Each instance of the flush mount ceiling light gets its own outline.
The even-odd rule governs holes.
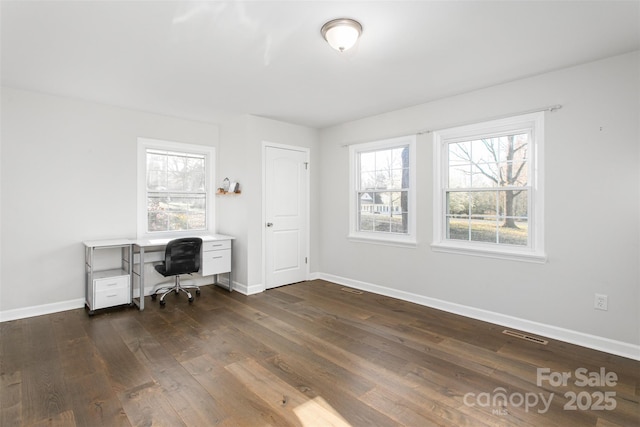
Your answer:
[[[330,46],[339,51],[343,52],[354,46],[362,32],[362,27],[360,23],[352,19],[344,18],[332,20],[324,24],[321,29],[321,33]]]

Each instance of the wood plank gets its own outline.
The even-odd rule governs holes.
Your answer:
[[[55,339],[50,319],[47,315],[25,319],[26,344],[21,355],[24,367],[21,371],[22,379],[22,412],[23,422],[30,424],[56,416],[71,409],[66,397],[66,387],[61,369],[60,355],[57,349],[57,343]]]
[[[345,420],[332,408],[321,399],[310,399],[294,387],[281,380],[256,362],[251,360],[247,360],[230,364],[226,368],[237,379],[268,405],[271,409],[284,418],[289,425],[304,426],[305,421],[313,421],[315,425],[336,426],[346,426],[351,425]]]
[[[8,373],[0,372],[0,426],[9,426],[20,425],[22,417],[22,387],[21,370]]]
[[[187,425],[170,405],[170,403],[160,385],[154,382],[149,382],[125,391],[121,391],[118,396],[130,421],[132,426],[151,426],[153,425],[178,427]]]
[[[104,372],[99,371],[81,376],[76,375],[66,378],[67,397],[74,410],[74,418],[78,426],[101,426],[126,427],[131,426],[121,402],[111,386],[108,378]]]
[[[78,425],[75,420],[73,411],[69,410],[70,411],[65,411],[38,421],[30,425],[30,427],[75,427]]]

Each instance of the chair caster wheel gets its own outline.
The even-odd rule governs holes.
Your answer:
[[[152,294],[151,297],[151,299],[155,301],[157,299],[157,295],[156,294]]]
[[[194,301],[194,297],[190,297],[188,300],[190,303]]]
[[[160,306],[163,306],[163,308],[166,304],[167,303],[163,300],[160,300]]]
[[[200,296],[201,292],[199,289],[197,290],[195,291],[197,292],[195,292],[197,296]]]

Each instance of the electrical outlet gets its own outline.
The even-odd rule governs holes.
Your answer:
[[[595,309],[607,311],[608,309],[608,296],[603,294],[595,294],[594,307]]]

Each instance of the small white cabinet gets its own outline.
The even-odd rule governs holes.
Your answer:
[[[85,248],[85,261],[86,279],[85,294],[89,315],[93,315],[96,310],[120,305],[131,304],[132,300],[131,293],[132,242],[126,240],[109,240],[105,241],[90,241],[84,242]],[[114,263],[119,265],[114,267]]]
[[[130,304],[130,276],[127,271],[118,269],[108,270],[95,273],[93,277],[92,288],[87,294],[90,309],[94,310],[109,307],[126,304]]]
[[[211,240],[204,240],[202,245],[201,254],[201,266],[200,275],[205,276],[215,275],[214,283],[219,285],[218,278],[219,274],[227,273],[229,282],[228,289],[231,292],[233,288],[232,267],[232,242],[233,238],[217,235],[215,239]]]

